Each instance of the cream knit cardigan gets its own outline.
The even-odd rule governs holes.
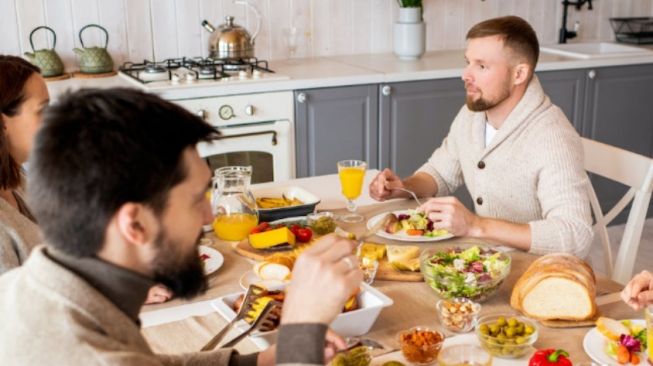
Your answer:
[[[471,112],[465,105],[460,111],[453,122],[448,135],[441,145],[418,171],[430,174],[438,185],[438,196],[448,196],[464,183],[467,187],[474,201],[475,210],[478,215],[529,224],[532,237],[530,252],[537,254],[553,252],[568,252],[584,259],[589,252],[593,236],[588,190],[589,180],[583,166],[583,152],[580,138],[562,111],[550,101],[543,91],[538,79],[534,76],[521,100],[507,118],[489,145],[485,148],[485,112]],[[477,202],[478,198],[482,198],[482,205]]]

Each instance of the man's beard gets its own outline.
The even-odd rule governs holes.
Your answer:
[[[177,296],[185,298],[191,298],[205,292],[208,287],[208,283],[204,275],[203,266],[197,250],[197,245],[188,254],[179,253],[181,245],[170,239],[164,229],[159,234],[155,241],[158,251],[153,264],[154,280],[165,285]],[[197,244],[200,239],[202,234],[200,232],[195,242]]]
[[[480,91],[481,97],[476,100],[472,99],[472,96],[468,95],[466,98],[466,105],[470,111],[477,112],[486,111],[498,105],[510,97],[510,87],[507,82],[502,89],[500,95],[494,100],[488,100],[483,98],[483,94]]]

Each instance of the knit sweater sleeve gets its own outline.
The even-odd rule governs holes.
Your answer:
[[[434,180],[437,186],[437,196],[446,196],[450,195],[458,189],[464,182],[458,153],[457,134],[460,128],[461,120],[465,118],[464,109],[463,107],[454,120],[447,136],[443,141],[440,147],[436,149],[426,163],[421,166],[416,172],[421,172],[430,175]]]
[[[566,129],[551,129],[541,135],[541,155],[539,159],[541,166],[537,183],[537,194],[541,207],[543,219],[530,222],[532,240],[530,252],[537,254],[544,254],[554,252],[565,252],[584,258],[588,255],[593,237],[593,231],[591,225],[591,216],[588,192],[589,180],[583,165],[584,159],[580,136],[570,127]]]

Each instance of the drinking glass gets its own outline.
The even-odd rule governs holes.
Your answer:
[[[299,33],[297,27],[292,27],[288,28],[284,28],[283,31],[285,41],[288,51],[288,58],[291,59],[295,57],[298,45],[298,35]]]
[[[354,201],[361,194],[366,167],[366,162],[359,160],[344,160],[337,163],[340,182],[341,183],[342,193],[347,200],[347,207],[349,214],[341,215],[340,220],[345,222],[354,223],[359,222],[363,220],[363,216],[356,213],[356,205]]]
[[[653,305],[649,305],[645,310],[646,316],[647,332],[648,348],[646,352],[647,358],[649,364],[653,365]]]
[[[363,256],[359,258],[359,265],[363,273],[363,281],[368,284],[372,284],[374,280],[380,263],[376,259]]]
[[[438,356],[438,366],[492,366],[492,357],[489,353],[479,346],[471,344],[460,344],[458,345],[448,346],[441,350]]]

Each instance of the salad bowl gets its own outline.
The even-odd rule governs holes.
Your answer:
[[[458,298],[466,298],[476,302],[483,302],[496,292],[510,272],[511,264],[511,257],[506,253],[500,252],[488,246],[476,245],[459,245],[445,248],[433,248],[425,249],[420,256],[420,268],[426,282],[436,293],[439,297],[447,299]]]

